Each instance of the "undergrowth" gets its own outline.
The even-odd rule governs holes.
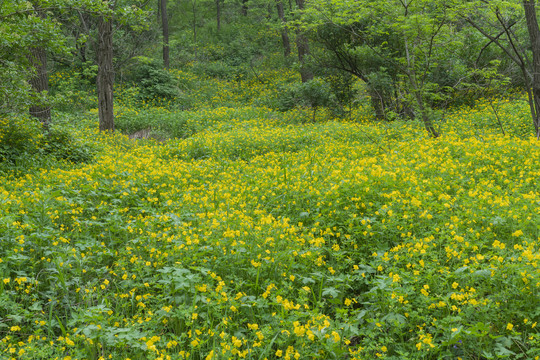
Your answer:
[[[95,110],[79,116],[56,114],[56,122],[48,133],[43,133],[38,123],[15,117],[2,120],[0,208],[0,353],[7,359],[293,359],[453,359],[536,358],[540,356],[538,293],[540,287],[539,244],[538,142],[528,132],[524,103],[501,101],[497,108],[506,136],[487,101],[448,113],[437,124],[443,135],[435,140],[427,137],[419,121],[369,122],[362,108],[351,114],[351,120],[338,120],[321,111],[316,124],[304,123],[312,112],[298,108],[282,113],[259,104],[199,107],[188,110],[130,104],[126,95],[116,112],[118,128],[127,134],[148,128],[165,133],[169,141],[129,140],[125,134],[99,134]]]

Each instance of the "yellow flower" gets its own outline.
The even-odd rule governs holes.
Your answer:
[[[241,347],[242,343],[242,341],[234,336],[232,338],[232,342],[235,347]]]
[[[507,330],[511,331],[513,329],[514,325],[510,323],[508,323],[506,327]]]

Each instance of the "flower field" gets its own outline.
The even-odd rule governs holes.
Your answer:
[[[0,191],[0,357],[4,359],[336,359],[534,359],[540,357],[540,195],[537,184],[540,173],[540,142],[527,135],[526,108],[521,103],[503,102],[499,105],[508,135],[502,136],[486,103],[453,112],[440,124],[443,136],[430,140],[417,122],[397,122],[387,125],[365,122],[329,121],[316,124],[298,124],[296,110],[281,114],[262,108],[222,108],[165,114],[169,119],[182,118],[186,138],[162,142],[129,140],[126,135],[99,135],[93,114],[91,126],[77,132],[78,137],[98,150],[89,164],[64,166],[1,179]],[[134,110],[121,110],[134,119]]]

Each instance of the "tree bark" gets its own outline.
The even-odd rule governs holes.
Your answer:
[[[299,60],[301,64],[300,72],[302,81],[304,83],[309,81],[313,79],[313,73],[305,65],[305,59],[310,53],[309,47],[309,43],[307,37],[297,28],[297,34],[296,43],[298,52]],[[296,0],[297,5],[301,12],[304,8],[304,0]]]
[[[530,106],[532,111],[534,107],[533,116],[533,124],[537,138],[540,138],[540,118],[539,120],[540,112],[540,31],[537,19],[535,5],[535,1],[529,0],[524,0],[523,3],[525,15],[531,46],[533,58],[532,69],[533,76],[532,83],[532,95],[534,106]]]
[[[375,113],[377,120],[384,120],[386,117],[386,108],[384,100],[380,93],[371,85],[368,83],[367,89],[370,96],[371,104],[375,112]]]
[[[284,56],[287,57],[290,55],[291,51],[290,41],[289,39],[288,32],[285,26],[286,22],[286,21],[284,13],[284,8],[283,4],[281,0],[277,0],[277,9],[278,15],[282,23],[281,35],[284,49]]]
[[[30,60],[35,70],[35,75],[30,78],[29,83],[36,94],[41,95],[42,92],[49,90],[48,82],[47,63],[47,57],[45,49],[41,46],[30,48]],[[41,121],[45,128],[47,128],[50,122],[51,116],[51,111],[49,106],[42,104],[35,104],[30,106],[29,111],[30,115],[37,118]]]
[[[193,38],[194,43],[196,43],[197,39],[197,18],[196,5],[196,1],[194,0],[192,0],[192,13],[193,17],[192,20]]]
[[[170,62],[169,51],[169,28],[167,10],[167,0],[160,0],[161,24],[162,22],[163,45],[163,61],[165,69],[169,69]]]
[[[30,48],[30,53],[28,57],[32,66],[35,70],[35,74],[28,80],[33,90],[38,96],[42,94],[42,92],[48,92],[49,88],[47,66],[47,54],[45,48],[42,46],[35,46]],[[41,99],[38,99],[38,103],[30,105],[29,112],[30,115],[39,119],[45,128],[48,128],[51,118],[51,110],[48,105],[41,103]],[[37,12],[39,17],[43,19],[47,16],[43,12],[38,9]]]
[[[420,113],[424,126],[429,135],[433,137],[433,138],[437,138],[439,135],[433,124],[433,122],[426,108],[423,91],[418,84],[416,69],[415,70],[416,65],[414,59],[414,55],[410,54],[409,50],[407,37],[405,35],[405,50],[407,63],[407,67],[406,74],[408,78],[413,91],[416,102],[417,108]]]
[[[114,71],[113,65],[112,18],[107,18],[106,15],[102,15],[99,20],[98,33],[98,66],[97,83],[98,99],[99,121],[99,131],[110,131],[114,132],[115,128],[114,124],[113,103]]]
[[[221,3],[220,5],[221,0],[216,0],[216,14],[217,28],[217,32],[220,32],[221,28]]]

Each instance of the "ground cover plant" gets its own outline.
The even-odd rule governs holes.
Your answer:
[[[538,147],[540,91],[532,85],[538,82],[540,51],[534,1],[302,1],[80,1],[2,1],[0,35],[0,265],[0,359],[123,360],[300,359],[540,359],[540,313]]]
[[[128,126],[159,124],[178,123],[177,137],[163,142],[152,140],[129,140],[125,134],[98,134],[95,111],[73,120],[71,131],[92,154],[91,158],[15,175],[4,172],[0,193],[0,353],[7,359],[347,359],[453,359],[536,358],[540,357],[539,252],[540,221],[537,186],[539,144],[525,129],[526,107],[520,102],[502,101],[497,107],[508,135],[504,136],[488,102],[482,101],[472,107],[453,111],[440,124],[443,136],[429,139],[419,122],[372,123],[331,120],[315,124],[297,120],[312,115],[301,110],[279,113],[263,107],[213,108],[184,112],[147,107],[148,124],[127,105],[118,112],[119,123]]]

